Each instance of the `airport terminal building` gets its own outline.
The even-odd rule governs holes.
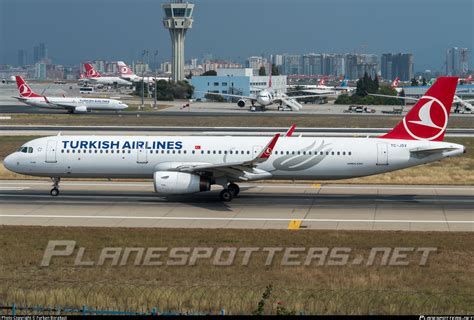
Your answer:
[[[244,68],[240,69],[216,69],[217,75],[215,76],[194,76],[190,81],[191,85],[193,85],[195,89],[193,98],[198,99],[205,100],[205,96],[206,92],[229,94],[248,96],[255,96],[257,92],[269,86],[269,76],[253,76],[253,68]],[[272,76],[272,87],[275,92],[286,93],[287,77],[285,76]]]

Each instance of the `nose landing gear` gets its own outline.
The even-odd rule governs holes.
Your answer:
[[[58,178],[52,177],[51,179],[53,182],[53,187],[50,191],[51,196],[58,196],[59,194],[59,186],[60,178]]]

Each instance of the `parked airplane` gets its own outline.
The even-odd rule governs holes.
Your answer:
[[[224,188],[220,193],[221,201],[229,201],[239,194],[238,182],[266,179],[302,180],[343,179],[372,175],[420,165],[459,155],[465,152],[465,146],[448,142],[443,142],[457,81],[457,77],[440,77],[397,126],[385,135],[373,138],[313,137],[281,137],[277,134],[271,138],[258,136],[247,137],[207,136],[52,136],[31,140],[4,159],[4,166],[9,170],[17,173],[35,176],[51,177],[53,184],[50,195],[58,196],[60,178],[142,178],[153,179],[155,191],[161,195],[186,194],[209,191],[214,183]]]
[[[239,98],[237,105],[242,108],[246,106],[248,100],[251,102],[250,110],[255,112],[256,108],[255,103],[257,103],[264,111],[267,106],[278,104],[278,110],[291,110],[295,111],[300,110],[304,107],[296,100],[299,99],[315,97],[321,97],[327,95],[332,95],[335,93],[321,94],[307,95],[293,96],[289,96],[283,93],[279,92],[275,92],[272,87],[272,75],[270,74],[268,85],[268,87],[264,88],[257,92],[256,96],[249,96],[230,94],[209,92],[205,92],[206,94],[215,95],[226,97],[230,97]]]
[[[325,79],[321,78],[316,85],[308,85],[290,86],[293,88],[302,88],[302,91],[305,92],[316,94],[332,95],[336,95],[340,93],[348,93],[353,91],[357,88],[348,86],[348,80],[345,78],[341,81],[339,85],[333,86],[327,86],[325,83]]]
[[[117,64],[119,69],[120,75],[121,78],[128,81],[133,82],[140,82],[143,80],[148,83],[153,83],[156,81],[164,80],[169,82],[170,78],[166,77],[151,77],[147,76],[145,77],[141,77],[137,75],[122,61],[118,61]]]
[[[8,78],[5,78],[1,79],[1,83],[4,84],[14,83],[15,82],[15,78],[16,77],[12,76]]]
[[[20,96],[15,98],[29,105],[42,108],[59,109],[64,109],[71,113],[75,113],[86,112],[92,110],[102,110],[119,111],[128,107],[127,105],[118,100],[111,99],[95,98],[69,97],[48,97],[35,93],[24,80],[21,76],[16,76],[16,81]]]
[[[113,86],[131,86],[134,84],[131,82],[126,80],[119,77],[113,76],[103,76],[97,71],[96,71],[92,65],[88,63],[83,63],[86,70],[86,73],[81,77],[80,82],[86,82],[90,81],[99,84]]]

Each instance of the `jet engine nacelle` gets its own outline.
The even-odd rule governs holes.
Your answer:
[[[154,174],[154,184],[155,192],[162,194],[188,194],[211,190],[210,189],[210,181],[208,178],[193,174],[180,172],[164,171],[156,171]]]
[[[83,113],[88,112],[88,111],[86,106],[79,106],[75,108],[74,111],[76,113]]]
[[[239,101],[238,99],[237,105],[241,108],[245,107],[246,103],[246,100],[244,99],[240,99]]]

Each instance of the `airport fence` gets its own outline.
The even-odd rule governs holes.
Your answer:
[[[192,286],[192,287],[127,284],[62,282],[41,283],[31,282],[27,285],[19,285],[13,281],[5,281],[0,288],[0,315],[32,315],[36,314],[65,315],[173,315],[190,314],[194,315],[247,314],[407,314],[474,314],[474,296],[454,293],[386,290],[323,289],[319,290],[290,288],[260,287]]]

